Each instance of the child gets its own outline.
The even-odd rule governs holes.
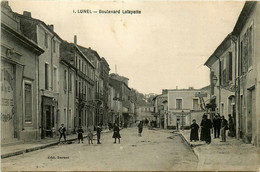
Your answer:
[[[90,143],[90,141],[92,145],[93,143],[93,134],[91,130],[92,129],[88,129],[88,135],[87,136],[89,145]]]
[[[81,126],[80,126],[78,130],[77,129],[78,137],[78,144],[80,143],[80,139],[83,144],[83,134],[84,132]]]
[[[63,135],[64,139],[64,140],[66,144],[66,127],[65,129],[64,124],[61,124],[61,126],[58,130],[58,131],[60,134],[59,143]]]

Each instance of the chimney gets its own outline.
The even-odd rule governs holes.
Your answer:
[[[74,35],[74,44],[77,44],[77,35]]]
[[[24,10],[23,15],[31,18],[31,12],[25,11]]]
[[[54,25],[52,24],[47,26],[52,30],[53,32],[54,30]]]

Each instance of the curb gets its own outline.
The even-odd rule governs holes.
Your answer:
[[[57,141],[43,145],[35,147],[30,148],[17,151],[9,153],[8,153],[1,155],[1,159],[3,159],[19,155],[26,153],[32,152],[38,150],[46,148],[57,145],[60,143]],[[71,138],[73,139],[69,139],[66,141],[74,141],[78,139],[76,138]],[[104,133],[108,133],[112,131],[110,130],[106,131],[102,132]],[[84,136],[83,137],[83,138],[87,138],[87,135],[86,135]],[[93,134],[95,136],[96,134],[97,133]]]
[[[182,133],[175,133],[178,134],[187,145],[189,148],[194,154],[197,158],[199,161],[199,155],[198,151],[193,148],[193,146]]]

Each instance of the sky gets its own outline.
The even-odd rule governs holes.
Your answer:
[[[116,65],[118,74],[129,78],[129,86],[137,90],[142,93],[153,93],[160,94],[163,89],[186,88],[190,87],[199,88],[209,85],[209,70],[204,64],[217,47],[233,29],[245,2],[209,1],[204,2],[192,1],[161,1],[153,2],[113,1],[109,2],[85,1],[35,1],[23,0],[21,1],[10,1],[9,3],[13,11],[20,13],[24,11],[30,11],[33,17],[41,20],[48,24],[53,24],[55,32],[63,39],[69,42],[73,42],[75,34],[77,37],[77,43],[85,47],[90,47],[98,52],[98,54],[106,59],[110,66],[110,73],[115,73]],[[92,11],[105,10],[121,10],[121,14],[78,13],[78,11],[88,9]],[[139,10],[142,14],[122,14],[122,10]]]

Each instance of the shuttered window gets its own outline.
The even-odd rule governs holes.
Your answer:
[[[32,122],[32,88],[31,84],[27,84],[27,82],[24,86],[25,102],[25,122],[28,123]]]

